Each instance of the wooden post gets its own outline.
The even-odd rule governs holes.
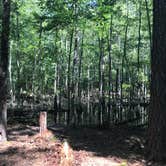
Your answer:
[[[47,112],[40,112],[40,117],[39,121],[40,125],[40,133],[42,137],[45,131],[46,133],[47,127]]]

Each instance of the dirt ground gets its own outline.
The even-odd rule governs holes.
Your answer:
[[[49,129],[53,132],[53,136],[48,135],[45,139],[38,137],[39,129],[38,127],[25,125],[17,125],[13,126],[9,126],[8,129],[9,141],[4,143],[0,143],[0,166],[65,166],[128,166],[145,166],[149,165],[160,166],[160,164],[153,164],[147,163],[144,157],[145,149],[144,145],[145,143],[145,135],[143,130],[135,130],[131,129],[114,127],[108,130],[83,128],[72,129],[59,126],[50,127]],[[63,143],[64,141],[69,143],[72,155],[72,164],[67,165],[65,162],[63,164],[63,153],[62,155]]]
[[[130,130],[127,128],[118,127],[114,127],[108,130],[101,129],[97,129],[93,128],[94,129],[86,128],[78,128],[76,129],[56,127],[51,129],[55,131],[55,132],[57,136],[60,140],[67,139],[73,150],[78,152],[79,151],[85,152],[88,154],[86,158],[87,159],[82,161],[84,161],[83,165],[94,166],[143,166],[147,165],[145,160],[144,158],[145,146],[144,148],[145,140],[145,134],[144,130],[137,130],[137,131],[132,129]]]

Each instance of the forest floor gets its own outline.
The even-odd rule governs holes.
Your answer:
[[[108,130],[84,128],[77,128],[75,129],[58,126],[48,128],[52,130],[55,137],[51,137],[51,132],[48,132],[48,136],[43,139],[39,136],[39,128],[37,127],[25,125],[16,125],[8,127],[9,141],[2,144],[0,144],[0,166],[59,166],[57,165],[66,166],[130,166],[145,166],[149,165],[144,158],[144,154],[145,150],[144,146],[145,140],[145,134],[144,130],[136,130],[119,127],[114,127]],[[62,151],[63,147],[63,142],[65,139],[71,147],[69,153],[73,154],[72,155],[72,162],[65,163],[63,157]],[[160,164],[150,164],[156,166],[160,166]]]

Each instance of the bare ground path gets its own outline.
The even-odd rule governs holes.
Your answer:
[[[60,142],[53,140],[46,141],[48,140],[43,141],[39,139],[37,139],[36,135],[39,131],[39,127],[21,125],[18,125],[14,126],[10,126],[8,130],[9,137],[8,139],[9,141],[4,143],[0,143],[0,166],[45,166],[56,165],[59,161],[59,146],[61,146]],[[51,161],[47,162],[47,157],[51,154],[54,158],[53,162]]]
[[[100,129],[80,128],[73,129],[69,128],[64,128],[56,126],[57,127],[52,127],[51,129],[55,131],[56,135],[60,139],[67,139],[70,144],[75,151],[77,152],[81,151],[87,154],[85,158],[82,163],[82,166],[87,166],[85,165],[92,166],[145,166],[144,154],[144,150],[145,134],[144,130],[135,130],[131,129],[114,127],[114,128],[107,130]]]
[[[20,125],[15,125],[8,128],[9,137],[9,141],[0,145],[0,166],[58,166],[60,162],[61,156],[60,150],[62,146],[62,141],[67,140],[73,150],[74,159],[73,166],[148,166],[144,159],[144,139],[145,135],[143,130],[128,130],[124,128],[114,128],[107,130],[93,129],[85,128],[81,128],[73,129],[60,126],[55,126],[50,128],[55,136],[55,138],[43,141],[39,139],[35,136],[39,131],[39,127]],[[160,166],[159,164],[155,165],[152,166]],[[62,166],[68,166],[66,165],[61,165]]]

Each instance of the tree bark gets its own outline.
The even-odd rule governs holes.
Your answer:
[[[68,126],[70,122],[70,117],[71,103],[71,88],[70,90],[71,86],[71,58],[72,48],[73,34],[73,28],[70,35],[70,45],[68,59],[68,107],[67,118],[67,122]]]
[[[99,61],[99,70],[98,68],[99,72],[99,108],[98,119],[99,125],[101,128],[101,126],[106,124],[104,124],[105,122],[105,112],[104,105],[105,107],[104,94],[104,43],[103,45],[104,41],[103,37],[102,37],[98,39],[99,41],[99,48],[100,52]]]
[[[108,75],[109,83],[109,90],[108,94],[109,98],[108,105],[108,109],[107,122],[108,128],[110,124],[111,108],[111,93],[112,87],[111,89],[112,85],[112,58],[111,54],[112,48],[112,36],[113,22],[112,24],[113,20],[113,16],[111,16],[111,21],[109,31],[108,47],[109,61],[109,77]]]
[[[20,107],[21,102],[20,97],[21,89],[20,74],[20,35],[19,31],[20,33],[19,28],[19,15],[18,8],[17,6],[16,17],[16,42],[17,46],[16,51],[16,58],[17,74],[17,82],[16,86],[17,84],[16,88],[17,96],[16,94],[17,98],[17,102],[18,102],[17,106]]]
[[[140,64],[140,53],[141,39],[141,33],[142,19],[142,14],[141,7],[142,3],[141,0],[140,0],[139,5],[139,19],[138,34],[138,39],[137,54],[137,66],[138,74],[139,76]]]
[[[0,142],[6,141],[7,139],[7,130],[6,132],[7,126],[7,80],[8,70],[9,52],[9,42],[10,24],[10,0],[4,0],[2,1],[3,5],[3,9],[2,22],[1,42],[1,46],[0,63]]]
[[[150,14],[149,13],[148,2],[149,1],[145,0],[146,11],[147,15],[148,27],[149,31],[149,35],[150,49],[152,46],[152,39],[151,26]]]
[[[123,54],[122,60],[121,75],[121,86],[120,91],[121,89],[120,94],[121,99],[120,103],[121,102],[120,106],[119,115],[118,114],[119,121],[122,121],[122,116],[123,106],[122,107],[123,100],[123,96],[124,98],[123,94],[123,90],[124,78],[124,71],[125,59],[127,64],[128,61],[126,56],[127,54],[127,48],[128,32],[129,24],[128,9],[128,5],[127,7],[127,13],[126,24],[124,37],[124,41]]]
[[[164,0],[153,0],[153,8],[154,6],[153,13],[154,17],[153,18],[153,40],[151,58],[151,94],[149,118],[150,118],[149,122],[148,143],[148,152],[150,159],[155,159],[153,160],[159,161],[166,160],[166,106],[166,87],[165,89],[166,81],[166,64],[165,66],[166,58],[166,19],[165,21],[166,15],[166,1]]]

